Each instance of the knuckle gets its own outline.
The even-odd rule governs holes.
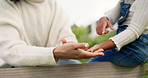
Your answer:
[[[95,32],[99,35],[100,35],[102,34],[98,31]]]
[[[71,47],[75,47],[76,45],[75,44],[71,44]]]

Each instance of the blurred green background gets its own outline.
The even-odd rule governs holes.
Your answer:
[[[95,31],[91,31],[91,28],[90,26],[80,26],[74,25],[71,27],[74,34],[75,34],[77,39],[79,43],[85,43],[83,42],[89,43],[90,47],[94,46],[96,44],[100,44],[106,41],[111,37],[115,35],[115,31],[113,31],[107,34],[103,35],[98,35],[98,36],[94,38],[93,39],[90,35],[91,32],[97,32]],[[83,59],[79,61],[81,61],[81,62],[85,63],[90,59]]]

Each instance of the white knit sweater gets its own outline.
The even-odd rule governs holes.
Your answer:
[[[56,64],[54,57],[53,52],[54,49],[61,44],[61,39],[65,37],[67,41],[76,41],[76,39],[70,28],[69,20],[66,13],[62,10],[61,6],[59,6],[55,0],[20,0],[20,2],[16,3],[16,4],[8,0],[0,0],[0,58],[1,58],[6,62],[12,65],[19,66],[29,66],[44,65],[48,65],[48,64],[52,65]]]
[[[123,1],[125,1],[125,3],[132,4],[131,9],[130,7],[130,12],[127,18],[126,17],[126,21],[122,24],[130,26],[126,29],[126,30],[115,36],[109,39],[113,40],[116,45],[116,46],[118,50],[122,49],[120,48],[127,44],[133,41],[138,38],[141,34],[148,34],[148,0],[135,0],[135,3],[134,0],[122,0],[120,1],[119,1],[117,5],[114,9],[109,12],[107,16],[113,25],[120,17],[120,3]]]

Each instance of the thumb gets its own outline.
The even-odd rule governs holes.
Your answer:
[[[77,44],[76,43],[74,47],[75,49],[82,48],[80,49],[87,48],[89,47],[89,44],[87,43],[78,43]]]
[[[60,40],[62,41],[62,44],[68,43],[67,42],[64,38]]]

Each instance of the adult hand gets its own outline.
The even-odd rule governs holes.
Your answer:
[[[100,20],[98,22],[98,24],[96,28],[96,32],[99,36],[100,35],[106,34],[110,31],[105,29],[108,27],[113,30],[114,30],[114,29],[111,23],[106,17],[104,17],[100,18]]]
[[[69,42],[71,43],[66,43],[59,47],[54,50],[54,52],[53,52],[56,59],[84,59],[93,57],[97,56],[101,56],[105,54],[101,52],[102,51],[94,53],[86,51],[85,51],[79,48],[88,48],[89,47],[88,43],[79,43]]]
[[[63,38],[62,40],[61,38],[62,44],[63,44],[72,42],[73,43],[72,41],[68,42]],[[87,51],[89,46],[88,44],[88,47],[82,49],[81,47],[81,50],[83,50]]]

